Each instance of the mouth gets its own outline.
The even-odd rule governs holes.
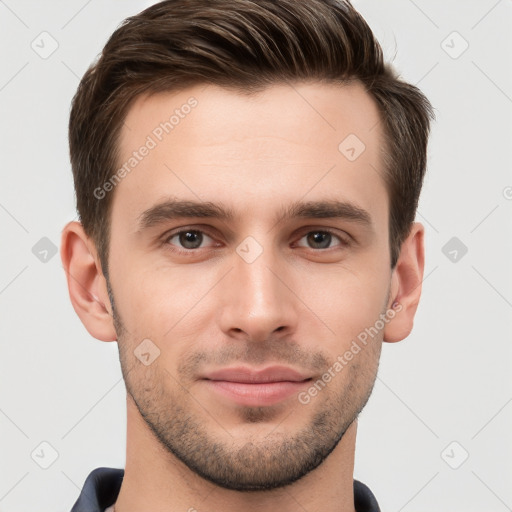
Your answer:
[[[250,406],[262,406],[275,404],[285,400],[296,394],[306,387],[312,379],[311,375],[284,366],[274,366],[258,370],[246,367],[228,368],[208,373],[201,379],[212,392],[226,399],[239,405]]]

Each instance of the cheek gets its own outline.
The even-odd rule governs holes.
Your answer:
[[[156,343],[167,343],[171,340],[186,341],[193,338],[201,326],[206,323],[208,312],[205,308],[209,303],[209,296],[216,281],[215,277],[191,265],[180,268],[158,265],[140,265],[132,264],[124,276],[118,275],[118,286],[113,290],[121,317],[129,331],[138,337],[154,339]]]
[[[385,306],[389,284],[389,274],[373,265],[365,268],[375,269],[371,272],[366,271],[362,272],[358,269],[345,267],[335,270],[331,268],[324,271],[303,273],[309,277],[301,279],[300,290],[298,294],[314,315],[321,319],[331,331],[331,335],[338,344],[348,343],[365,329],[374,325]]]

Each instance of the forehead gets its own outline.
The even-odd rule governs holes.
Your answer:
[[[260,212],[263,204],[267,210],[304,198],[310,201],[321,198],[350,200],[369,210],[387,206],[387,196],[382,175],[382,159],[383,141],[378,108],[361,83],[348,85],[330,85],[319,83],[277,84],[251,96],[216,86],[203,84],[179,91],[138,97],[129,110],[120,134],[118,167],[126,171],[115,187],[114,204],[125,208],[129,203],[131,212],[141,211],[168,195],[203,201],[218,201],[246,211]]]

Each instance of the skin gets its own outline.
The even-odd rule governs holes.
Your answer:
[[[390,268],[388,196],[382,174],[383,136],[376,105],[360,84],[338,86],[315,83],[273,86],[250,98],[215,86],[195,86],[182,91],[137,98],[128,113],[120,138],[120,166],[158,125],[193,95],[199,103],[115,188],[112,208],[109,265],[110,297],[95,247],[78,222],[70,222],[63,231],[61,253],[73,306],[90,334],[101,341],[118,341],[122,369],[127,388],[127,452],[125,474],[115,512],[199,510],[294,511],[298,509],[353,512],[353,475],[357,416],[368,400],[376,378],[382,342],[396,342],[409,335],[420,296],[424,265],[423,226],[416,222],[404,243],[396,267]],[[396,303],[400,310],[307,405],[300,402],[295,394],[274,404],[259,406],[241,405],[211,389],[201,377],[207,372],[239,364],[260,369],[277,363],[299,370],[316,382],[351,346],[354,339]],[[187,217],[168,218],[141,229],[142,213],[168,199],[220,204],[233,213],[230,219]],[[343,217],[288,217],[281,215],[292,203],[335,200],[351,204],[366,212],[369,222]],[[351,162],[337,148],[348,134],[354,134],[365,143],[364,153]],[[159,348],[159,356],[146,367],[133,353],[145,338]],[[239,247],[255,251],[258,246],[241,244],[250,235],[263,250],[250,264],[240,256]],[[202,230],[206,236],[188,235],[198,248],[184,249],[187,239],[175,235],[178,230]]]

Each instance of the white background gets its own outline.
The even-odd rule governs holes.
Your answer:
[[[512,175],[511,171],[512,77],[512,0],[361,0],[353,2],[374,30],[386,53],[405,79],[421,87],[437,110],[429,150],[429,167],[417,219],[426,225],[427,259],[423,294],[413,334],[400,344],[384,344],[378,379],[371,399],[360,417],[354,476],[372,488],[384,512],[432,511],[497,512],[512,510],[512,272]],[[89,471],[100,466],[124,468],[125,446],[125,395],[115,343],[100,343],[89,336],[71,307],[58,254],[42,263],[31,250],[45,236],[58,247],[62,226],[75,217],[72,177],[68,158],[67,127],[70,102],[83,73],[121,20],[154,3],[140,0],[50,0],[46,1],[0,0],[0,144],[0,224],[1,228],[0,305],[0,512],[69,512]],[[469,250],[454,262],[441,249],[456,236]],[[52,449],[40,443],[48,442],[59,455],[49,469],[42,469],[30,455],[35,451],[51,458]],[[45,59],[30,47],[44,37],[47,51],[55,39],[59,48]]]

